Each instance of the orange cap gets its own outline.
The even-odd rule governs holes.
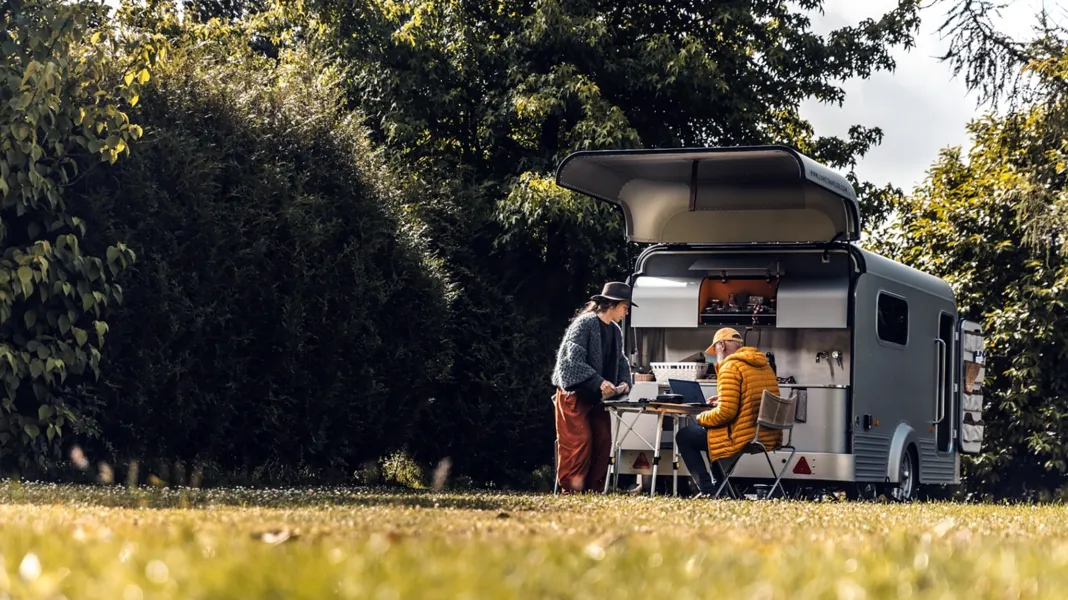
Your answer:
[[[732,341],[744,344],[744,339],[739,332],[732,328],[721,328],[716,332],[712,344],[704,352],[711,354],[715,353],[715,344],[721,341]]]

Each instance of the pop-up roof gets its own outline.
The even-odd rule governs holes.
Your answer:
[[[773,146],[691,149],[583,151],[569,155],[557,170],[557,185],[620,206],[624,211],[628,239],[635,242],[674,243],[818,242],[859,239],[860,230],[859,209],[854,189],[844,177],[790,148]]]

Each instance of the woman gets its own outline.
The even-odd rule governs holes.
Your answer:
[[[561,488],[565,493],[604,489],[611,449],[611,427],[610,418],[602,403],[606,399],[629,390],[630,368],[624,354],[622,330],[617,323],[628,315],[632,290],[628,284],[611,281],[583,307],[569,325],[558,351],[551,382],[555,387],[555,422],[558,441],[558,463],[557,476]]]

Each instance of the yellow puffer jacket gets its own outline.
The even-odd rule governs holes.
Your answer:
[[[760,403],[764,389],[779,396],[779,390],[775,373],[771,368],[765,355],[754,347],[743,347],[716,366],[718,403],[716,407],[698,415],[696,420],[702,426],[708,428],[707,436],[710,462],[735,456],[755,435]],[[760,440],[769,450],[781,442],[783,432],[769,429],[761,429]]]

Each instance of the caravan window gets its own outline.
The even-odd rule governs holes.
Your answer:
[[[880,291],[877,298],[877,334],[879,339],[886,342],[903,346],[907,345],[908,333],[908,306],[906,301],[902,298],[888,294]]]

